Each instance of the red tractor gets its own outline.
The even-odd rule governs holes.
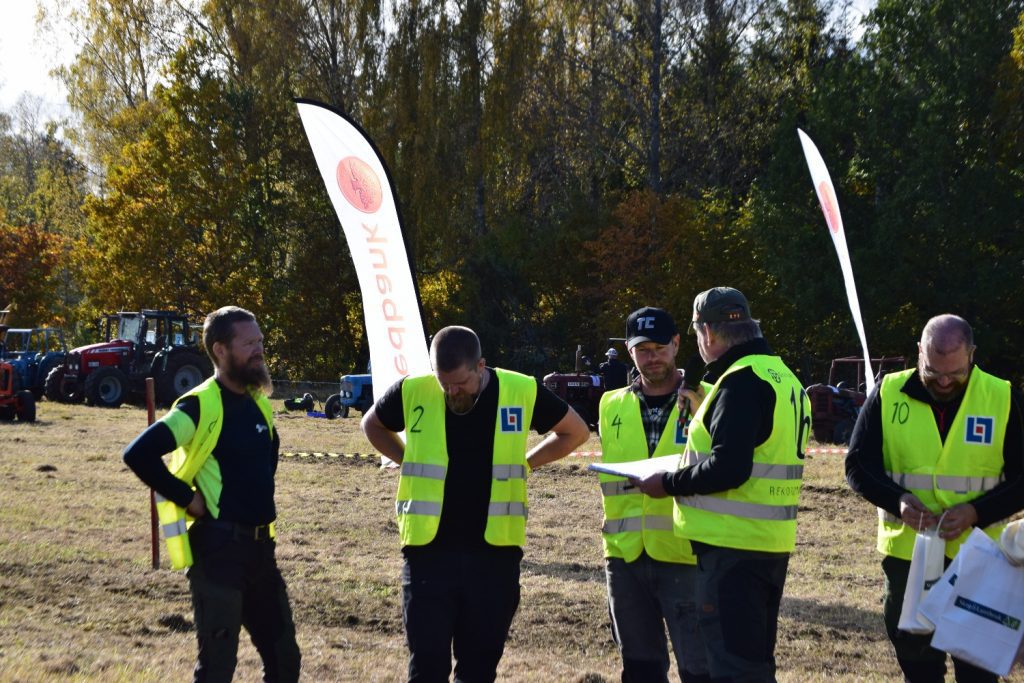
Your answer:
[[[812,427],[814,438],[820,443],[848,444],[850,439],[856,419],[866,398],[866,389],[863,357],[851,356],[833,359],[831,366],[828,383],[811,385],[806,390],[812,409]],[[871,358],[872,367],[876,369],[875,382],[879,382],[886,373],[906,369],[905,357]]]
[[[601,397],[605,390],[601,376],[596,369],[586,367],[589,363],[582,354],[582,347],[578,346],[576,352],[575,371],[571,373],[550,373],[543,378],[544,386],[568,403],[592,429],[596,430],[599,419],[599,406]]]
[[[16,368],[9,362],[0,360],[0,420],[9,421],[17,417],[18,421],[29,422],[34,422],[36,418],[36,411],[35,398],[31,390],[20,388],[20,378]],[[9,310],[0,310],[0,359],[4,357],[4,348],[5,334],[9,328],[6,324],[6,320]]]
[[[142,401],[146,377],[154,377],[157,402],[167,405],[212,374],[212,365],[198,345],[196,336],[186,316],[172,311],[144,309],[138,312],[122,312],[106,317],[105,342],[76,348],[68,353],[64,364],[51,370],[46,379],[45,392],[48,399],[65,402],[85,402],[90,405],[116,408],[126,401]]]

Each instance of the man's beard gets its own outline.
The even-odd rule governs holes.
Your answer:
[[[643,368],[637,369],[645,381],[650,384],[657,384],[664,381],[674,373],[676,372],[676,368],[670,364],[658,364],[654,367],[648,365]]]
[[[242,363],[237,363],[234,356],[230,356],[229,365],[225,372],[228,379],[237,384],[244,386],[248,390],[261,390],[266,397],[272,396],[273,386],[269,371],[262,358],[252,358]]]
[[[919,363],[918,369],[918,373],[923,385],[934,400],[940,403],[948,403],[960,397],[965,391],[969,380],[969,376],[962,381],[956,380],[944,388],[939,385],[936,379],[931,380],[925,379],[922,367],[923,364]]]
[[[476,402],[479,397],[479,393],[475,395],[464,393],[457,396],[452,396],[446,395],[445,397],[448,408],[453,412],[460,415],[466,414],[474,407]]]

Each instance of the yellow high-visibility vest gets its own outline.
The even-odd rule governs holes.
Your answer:
[[[943,443],[929,403],[914,399],[900,390],[916,370],[912,369],[888,374],[882,379],[879,398],[881,411],[883,460],[886,473],[892,480],[918,497],[927,508],[936,514],[959,503],[970,502],[1003,481],[1003,448],[1011,401],[1010,383],[974,367],[960,406]],[[877,549],[884,554],[910,560],[916,532],[899,519],[880,510],[878,529]],[[946,541],[946,555],[952,559],[969,534],[969,528],[958,539]],[[997,541],[1005,524],[999,523],[986,527],[985,532]]]
[[[217,444],[222,427],[223,407],[220,387],[213,376],[177,399],[171,409],[186,396],[197,396],[200,405],[199,420],[193,437],[190,442],[179,447],[173,452],[169,467],[171,474],[194,488],[198,485],[204,496],[209,514],[215,519],[219,514],[218,504],[221,485],[219,470],[207,466],[209,456]],[[165,537],[172,569],[182,569],[191,566],[193,562],[187,531],[193,520],[183,508],[155,493],[158,518]],[[262,391],[252,394],[269,427],[268,436],[273,439],[272,406]],[[270,524],[270,536],[275,537],[274,525]]]
[[[407,441],[404,453],[395,505],[401,545],[424,545],[433,540],[439,527],[448,462],[445,421],[446,408],[443,391],[433,373],[407,378],[401,386]],[[537,387],[533,377],[495,368],[498,384],[498,407],[496,411],[490,499],[485,534],[486,543],[498,546],[524,546],[527,515],[526,464],[527,439],[536,399]]]
[[[778,356],[748,355],[738,360],[725,371],[708,393],[693,418],[682,465],[694,465],[710,456],[712,443],[710,433],[705,422],[707,407],[711,404],[725,377],[747,367],[772,387],[776,394],[772,430],[767,440],[754,449],[752,470],[749,479],[737,488],[718,493],[677,497],[675,511],[676,530],[682,537],[716,546],[767,552],[791,552],[795,546],[796,520],[803,473],[805,451],[810,429],[810,403],[800,383]]]
[[[625,489],[628,482],[626,478],[599,472],[604,512],[602,535],[605,557],[617,557],[629,562],[635,561],[643,551],[658,561],[695,565],[696,560],[688,541],[676,535],[673,529],[673,502],[671,498],[652,498],[634,489]],[[648,444],[640,412],[640,399],[628,387],[603,393],[600,404],[600,431],[603,462],[610,463],[643,460],[648,458]],[[680,425],[678,407],[674,405],[652,458],[682,452],[686,443],[686,424]]]

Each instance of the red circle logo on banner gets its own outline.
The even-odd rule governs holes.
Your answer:
[[[356,157],[346,157],[338,163],[336,174],[338,186],[348,202],[359,211],[370,214],[374,213],[380,208],[382,199],[382,191],[380,182],[374,171],[367,163]]]

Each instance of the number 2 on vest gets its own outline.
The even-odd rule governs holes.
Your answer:
[[[411,410],[416,416],[412,426],[408,431],[415,433],[419,433],[422,431],[417,427],[424,413],[424,409],[422,405],[417,405]]]

